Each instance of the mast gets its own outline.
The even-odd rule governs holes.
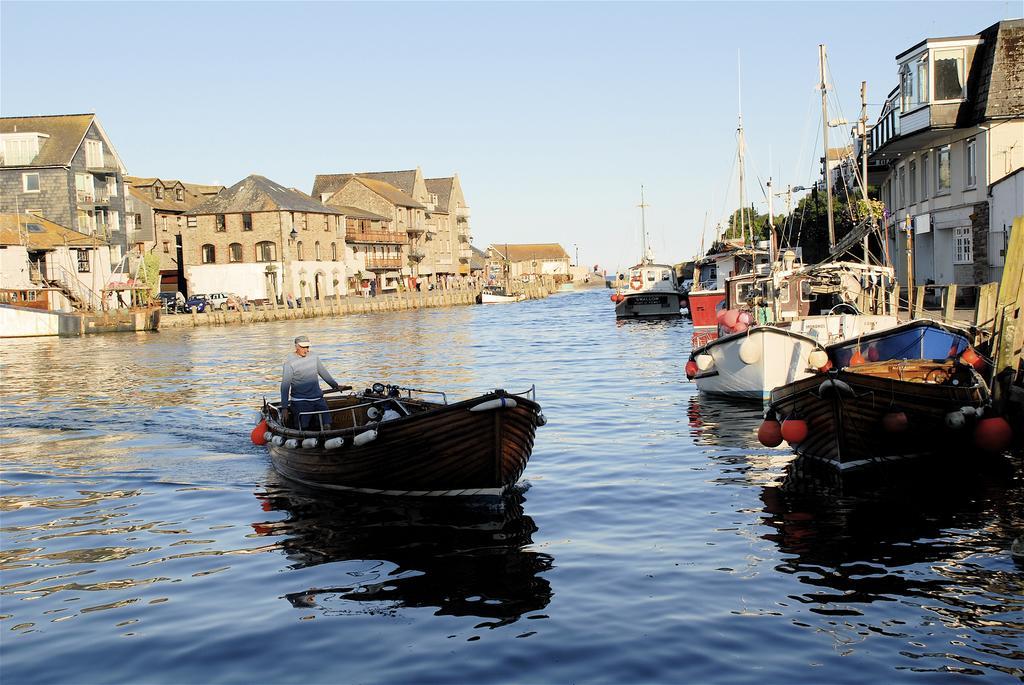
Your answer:
[[[828,130],[829,125],[827,111],[826,53],[825,44],[819,44],[819,65],[821,82],[820,87],[822,99],[822,114],[824,157],[824,173],[826,182],[829,243],[830,252],[834,248],[835,242],[834,219],[832,205],[832,186],[828,155],[829,151]]]
[[[866,81],[862,81],[861,88],[861,115],[859,121],[861,137],[862,167],[861,180],[862,198],[869,213],[869,217],[874,225],[875,218],[868,197],[868,160],[867,137],[867,124],[868,120],[866,94]],[[866,234],[863,241],[864,259],[864,265],[869,265],[869,238]]]
[[[739,218],[741,238],[744,245],[746,245],[746,220],[745,197],[744,186],[745,182],[744,165],[744,149],[745,145],[742,118],[741,77],[739,58],[737,63],[738,71],[738,145],[739,187]]]
[[[638,206],[641,210],[641,239],[642,251],[640,263],[644,263],[647,259],[646,229],[645,224],[645,210],[648,206],[644,200],[644,188],[641,184],[641,202]]]

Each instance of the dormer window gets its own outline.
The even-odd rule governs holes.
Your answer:
[[[181,187],[175,188],[175,197],[176,201],[180,202],[184,201],[184,190]]]
[[[965,61],[964,48],[936,49],[933,54],[935,101],[960,100],[965,98],[964,77],[964,67]]]
[[[0,134],[0,155],[2,155],[2,164],[6,166],[30,165],[38,154],[42,142],[49,135],[34,133],[16,133]]]
[[[928,56],[926,52],[916,60],[905,63],[901,69],[901,111],[905,113],[929,102],[928,85]]]
[[[159,200],[163,198],[163,187],[159,185],[155,185],[154,188],[155,198]]]

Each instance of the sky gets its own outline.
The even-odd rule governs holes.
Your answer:
[[[56,3],[0,1],[0,116],[95,112],[131,175],[232,185],[253,172],[310,193],[315,174],[421,168],[426,178],[459,174],[470,210],[474,245],[483,248],[492,243],[559,242],[578,262],[613,271],[640,258],[640,188],[644,186],[648,243],[659,262],[691,259],[738,203],[735,167],[737,118],[741,110],[747,147],[747,195],[762,212],[767,206],[762,184],[771,175],[775,189],[812,183],[819,174],[821,139],[818,44],[828,46],[831,119],[859,117],[861,81],[867,81],[870,120],[898,81],[894,56],[926,38],[974,34],[1001,19],[1021,16],[1021,2],[856,2],[501,3],[179,2]],[[832,129],[833,145],[841,144],[846,128]]]

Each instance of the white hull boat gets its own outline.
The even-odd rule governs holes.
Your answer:
[[[833,343],[856,338],[867,333],[894,327],[897,323],[896,317],[884,315],[822,315],[799,319],[786,326],[765,325],[751,327],[747,331],[721,337],[694,351],[693,358],[697,365],[697,372],[693,379],[701,392],[714,395],[767,402],[773,389],[813,375],[817,370],[810,362],[811,353]]]
[[[617,318],[660,317],[675,317],[681,315],[681,297],[678,292],[666,291],[650,291],[637,293],[622,293],[615,309]]]

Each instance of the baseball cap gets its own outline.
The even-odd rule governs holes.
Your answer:
[[[304,335],[300,335],[294,339],[294,344],[298,346],[305,347],[310,347],[310,342],[308,336]]]

